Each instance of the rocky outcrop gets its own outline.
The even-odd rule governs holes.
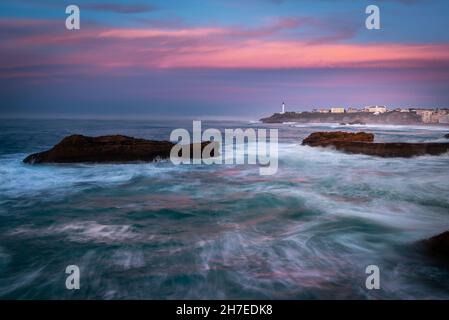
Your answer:
[[[346,152],[346,153],[361,154],[384,157],[402,157],[406,158],[424,155],[440,155],[449,151],[449,143],[375,143],[353,142],[337,142],[332,144],[337,149]]]
[[[337,131],[335,132],[315,132],[311,134],[306,138],[302,142],[303,145],[318,146],[326,146],[334,143],[338,141],[355,142],[372,142],[374,139],[374,134],[362,132],[352,133],[341,131]]]
[[[339,131],[337,132],[317,132],[313,133],[303,140],[303,145],[308,145],[314,147],[333,147],[338,150],[348,153],[355,154],[361,154],[384,157],[410,157],[424,155],[440,155],[449,151],[449,143],[376,143],[372,142],[374,138],[373,134],[363,132],[355,133],[343,132]]]
[[[445,232],[425,240],[421,241],[421,243],[424,247],[428,254],[435,258],[444,259],[449,261],[449,231]]]
[[[136,162],[140,161],[149,162],[170,157],[171,148],[175,145],[172,142],[141,139],[120,135],[114,135],[95,137],[91,137],[80,135],[73,135],[66,137],[51,149],[43,152],[32,154],[25,158],[23,162],[32,164],[43,163],[113,163]],[[201,142],[201,150],[208,144],[213,142]],[[189,148],[193,149],[193,143]],[[214,156],[213,151],[210,156]],[[193,155],[192,150],[189,154]]]
[[[444,137],[448,139],[449,139],[449,134],[446,134]]]

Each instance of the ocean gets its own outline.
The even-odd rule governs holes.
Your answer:
[[[232,121],[203,121],[203,128],[279,128],[279,168],[276,175],[261,176],[256,165],[174,165],[169,161],[133,164],[91,164],[29,165],[21,162],[28,154],[48,149],[66,136],[72,134],[99,135],[120,134],[149,139],[168,140],[170,132],[176,128],[192,129],[192,121],[170,121],[54,120],[0,120],[0,298],[5,299],[431,299],[449,299],[449,271],[422,253],[416,242],[449,229],[449,155],[416,157],[411,159],[385,158],[346,154],[332,150],[301,146],[302,139],[312,132],[337,130],[373,132],[377,141],[427,142],[447,141],[443,138],[449,128],[428,126],[341,126],[337,124],[268,124]],[[66,290],[67,265],[78,265],[80,270],[80,290]],[[380,271],[380,290],[368,290],[365,285],[368,265],[377,265]]]

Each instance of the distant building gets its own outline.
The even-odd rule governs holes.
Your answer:
[[[353,107],[349,107],[346,111],[348,113],[357,113],[362,111],[358,109]]]
[[[430,109],[416,109],[416,114],[419,115],[424,123],[432,123],[432,116],[434,112],[434,110]]]
[[[421,117],[422,121],[425,123],[448,123],[449,113],[449,109],[428,109],[421,108],[417,109],[414,109],[414,112]]]
[[[317,113],[329,113],[330,111],[329,109],[321,108],[315,108],[317,109],[313,109],[312,112]]]
[[[368,112],[376,114],[384,113],[388,111],[387,110],[386,106],[366,106],[363,110],[364,112]]]
[[[439,118],[439,123],[445,124],[449,124],[449,114],[448,114],[446,115],[445,115]]]
[[[345,113],[345,108],[341,107],[332,107],[330,112],[333,113]]]
[[[432,123],[448,123],[447,120],[449,113],[449,109],[438,109],[432,114],[431,119]]]
[[[285,112],[285,104],[283,101],[282,106],[281,114],[284,114]]]

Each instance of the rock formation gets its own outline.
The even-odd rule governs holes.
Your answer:
[[[421,241],[421,243],[424,247],[427,252],[427,253],[436,258],[443,259],[449,261],[449,231],[445,232],[425,240]]]
[[[333,147],[338,150],[348,153],[357,154],[361,154],[384,157],[410,157],[424,155],[440,155],[449,151],[449,143],[376,143],[372,142],[374,138],[373,134],[363,132],[353,133],[339,131],[337,132],[317,132],[313,133],[303,140],[302,144],[314,147]]]
[[[315,132],[311,134],[303,140],[303,145],[318,146],[325,146],[333,143],[337,141],[358,142],[372,142],[374,139],[374,134],[362,132],[352,133],[341,131],[337,131],[335,132]]]
[[[140,161],[149,162],[170,157],[170,151],[174,144],[168,141],[158,141],[141,139],[120,135],[114,135],[95,137],[91,137],[80,135],[72,135],[65,138],[52,148],[46,151],[29,155],[23,161],[27,163],[35,164],[40,163],[112,163],[135,162]],[[213,142],[201,142],[201,150],[208,144]],[[193,149],[193,143],[190,148]],[[190,152],[191,156],[194,153]]]

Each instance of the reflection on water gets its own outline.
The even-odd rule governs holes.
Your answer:
[[[203,123],[211,127],[223,128],[250,127],[280,127],[279,171],[275,176],[260,176],[257,167],[248,165],[174,166],[168,161],[150,164],[106,165],[49,165],[31,166],[20,163],[26,154],[48,148],[67,134],[76,133],[95,135],[118,133],[146,138],[167,139],[172,128],[191,128],[191,123],[149,123],[141,121],[106,121],[93,123],[89,121],[5,121],[0,128],[0,298],[100,298],[113,299],[136,298],[277,298],[295,299],[346,298],[449,298],[449,272],[434,264],[416,250],[415,241],[449,229],[449,155],[403,159],[383,159],[360,155],[347,155],[335,151],[301,146],[299,141],[311,132],[321,130],[360,130],[336,125],[264,125],[255,123],[223,122]],[[433,127],[415,127],[376,126],[363,129],[375,133],[377,141],[438,141],[447,130]],[[77,264],[81,270],[81,291],[65,290],[65,266]],[[365,266],[377,264],[381,270],[381,291],[365,290]]]

